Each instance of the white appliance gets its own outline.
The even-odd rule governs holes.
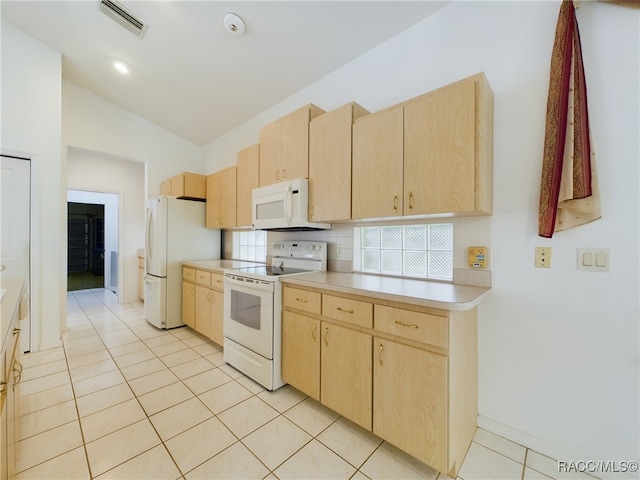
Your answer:
[[[297,178],[252,190],[252,227],[257,230],[303,230],[330,229],[332,225],[325,223],[317,223],[308,221],[308,180],[303,178]]]
[[[305,241],[278,241],[270,248],[271,260],[268,265],[225,270],[224,277],[224,360],[269,390],[274,390],[284,385],[281,375],[282,286],[280,279],[284,276],[326,270],[327,256],[327,246],[325,242]]]
[[[205,228],[205,202],[178,199],[173,197],[162,196],[147,200],[146,227],[146,254],[144,314],[148,322],[159,328],[174,328],[182,325],[182,261],[202,259],[220,259],[220,230]]]

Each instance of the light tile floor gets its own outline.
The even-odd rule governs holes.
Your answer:
[[[220,347],[190,329],[158,330],[147,323],[142,314],[142,303],[119,305],[111,292],[100,289],[68,293],[68,331],[62,338],[65,347],[21,356],[24,369],[20,396],[19,441],[17,454],[18,472],[15,478],[50,479],[276,479],[413,479],[447,478],[287,385],[271,393],[224,362]],[[480,429],[459,473],[460,479],[545,479],[558,477],[556,461]]]

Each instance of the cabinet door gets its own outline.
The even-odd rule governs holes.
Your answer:
[[[192,283],[183,281],[182,284],[182,319],[183,323],[192,328],[195,328],[195,297],[196,299],[195,290],[196,286]]]
[[[422,214],[471,212],[475,210],[476,175],[475,116],[475,83],[472,78],[445,87],[417,98],[406,105],[404,112],[404,215]]]
[[[372,420],[372,336],[325,322],[322,322],[321,373],[321,403],[348,418],[364,428],[371,430]]]
[[[171,179],[162,182],[161,185],[160,194],[170,196],[171,194]]]
[[[195,324],[194,329],[209,338],[211,334],[211,302],[210,304],[211,290],[207,287],[196,284],[195,318]]]
[[[212,290],[210,298],[211,306],[210,310],[211,314],[211,328],[210,339],[222,347],[224,343],[223,318],[224,310],[223,308],[224,296],[223,292]]]
[[[281,180],[288,180],[298,178],[308,178],[309,140],[309,128],[310,116],[309,107],[305,107],[292,112],[281,119],[282,143],[281,170]]]
[[[281,162],[281,121],[279,120],[261,128],[259,137],[260,141],[259,160],[259,182],[260,186],[270,185],[276,183],[281,180],[280,166]]]
[[[236,194],[237,202],[237,213],[236,211],[237,226],[250,226],[252,223],[252,190],[259,187],[259,162],[260,146],[257,144],[240,151],[237,158],[237,190]]]
[[[389,442],[442,472],[447,472],[447,357],[375,337],[374,343],[373,390],[373,432]]]
[[[403,107],[399,107],[364,116],[353,124],[352,209],[352,219],[401,216],[403,211]]]
[[[309,217],[312,221],[325,222],[341,220],[349,220],[351,216],[351,182],[352,128],[353,120],[369,112],[354,102],[319,116],[311,121],[309,135]]]
[[[304,393],[315,399],[320,401],[320,321],[295,313],[284,311],[282,329],[282,376],[283,380]]]
[[[221,191],[220,176],[217,172],[213,174],[208,175],[206,179],[206,211],[205,224],[206,228],[220,228],[220,205]]]
[[[220,228],[236,227],[236,179],[237,175],[236,171],[236,167],[231,167],[219,172],[220,178],[220,218],[221,216]]]

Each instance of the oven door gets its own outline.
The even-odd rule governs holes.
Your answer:
[[[274,282],[264,281],[233,274],[225,274],[224,281],[224,336],[268,359],[273,359],[274,286]]]

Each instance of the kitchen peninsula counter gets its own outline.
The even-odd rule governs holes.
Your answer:
[[[280,280],[285,284],[303,286],[347,294],[370,296],[385,300],[419,306],[448,310],[469,310],[477,305],[490,294],[491,289],[487,288],[413,279],[391,277],[363,274],[326,271],[286,276]]]

